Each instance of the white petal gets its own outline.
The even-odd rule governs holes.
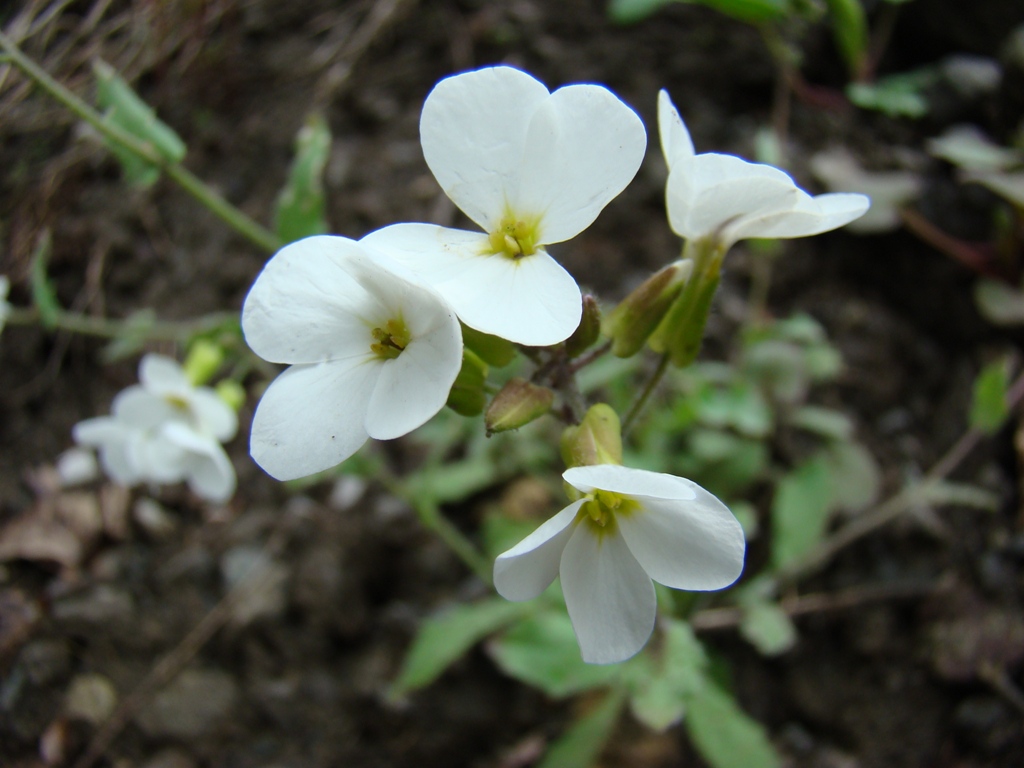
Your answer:
[[[317,236],[294,242],[281,249],[266,265],[247,296],[242,310],[242,326],[246,341],[256,354],[271,362],[304,364],[369,356],[370,329],[365,318],[381,316],[383,310],[369,293],[350,275],[353,259],[366,258],[357,242],[342,237]]]
[[[674,167],[689,162],[695,155],[695,150],[689,133],[677,110],[674,106],[666,90],[662,89],[659,93],[658,100],[658,118],[661,147],[667,164],[670,170]]]
[[[736,241],[750,237],[767,238],[794,238],[815,235],[841,227],[861,217],[870,208],[870,200],[866,195],[846,193],[823,194],[813,198],[801,191],[799,203],[793,209],[767,213],[738,222],[735,228],[729,230],[730,240]]]
[[[184,418],[183,412],[175,407],[162,396],[137,385],[133,385],[123,390],[114,397],[111,408],[113,416],[127,425],[142,429],[149,429],[157,427],[165,422]]]
[[[117,482],[126,485],[132,485],[140,481],[135,465],[128,458],[127,444],[130,436],[134,431],[118,420],[107,416],[103,416],[85,420],[74,425],[72,435],[75,441],[80,444],[96,447],[99,451],[100,461],[106,474]]]
[[[486,255],[487,235],[424,224],[396,224],[368,234],[362,241],[415,273],[434,288],[452,307],[462,322],[478,330],[530,346],[547,346],[564,340],[578,327],[582,311],[580,290],[572,276],[544,251],[515,260],[499,255]]]
[[[614,534],[599,536],[594,534],[590,525],[584,523],[576,526],[562,554],[560,569],[561,584],[567,607],[580,647],[583,660],[592,663],[604,664],[622,661],[636,654],[651,636],[656,616],[656,601],[654,588],[650,578],[630,552],[621,536]]]
[[[624,189],[634,177],[643,159],[646,146],[646,133],[641,120],[630,108],[607,89],[596,85],[571,85],[557,90],[537,108],[532,117],[527,135],[518,192],[509,196],[508,202],[512,212],[519,218],[540,217],[538,242],[547,244],[565,241],[580,233],[594,221],[606,205]]]
[[[622,534],[633,554],[650,577],[668,587],[699,591],[723,589],[737,580],[743,569],[745,545],[744,535],[740,524],[724,504],[699,486],[692,484],[698,496],[693,500],[671,500],[640,496],[632,496],[643,508],[639,511],[615,516]]]
[[[170,424],[164,428],[163,433],[169,441],[177,445],[189,453],[185,461],[185,477],[190,488],[199,496],[210,501],[219,503],[227,500],[234,492],[236,484],[234,469],[224,450],[216,440],[207,435],[200,434],[182,424]]]
[[[186,477],[186,466],[187,452],[179,446],[173,443],[164,436],[161,430],[140,430],[133,434],[128,441],[127,450],[129,459],[134,465],[141,479],[152,482],[164,484],[178,482]]]
[[[586,493],[599,489],[632,496],[640,495],[666,499],[685,500],[697,499],[698,491],[704,491],[698,485],[687,479],[668,474],[610,464],[573,467],[567,470],[562,475],[564,480],[581,492]]]
[[[249,450],[254,460],[269,474],[279,480],[288,480],[309,475],[337,465],[357,451],[368,437],[364,424],[367,408],[380,368],[378,363],[335,362],[309,366],[292,366],[272,382],[263,396],[254,415]]]
[[[717,235],[727,226],[758,214],[791,209],[799,199],[800,192],[791,178],[780,170],[765,165],[749,163],[736,156],[707,153],[696,156],[693,161],[670,172],[666,188],[666,202],[671,229],[686,239],[695,239]]]
[[[406,312],[405,319],[413,338],[398,358],[382,363],[379,377],[368,405],[365,423],[368,434],[375,439],[392,439],[408,433],[420,426],[435,415],[445,404],[462,364],[462,332],[455,316],[445,305],[438,302],[433,305],[431,314]]]
[[[189,401],[194,415],[198,423],[197,427],[210,434],[218,440],[224,442],[233,438],[237,431],[238,424],[237,415],[233,409],[229,406],[211,388],[203,387],[192,392]]]
[[[574,529],[572,524],[579,509],[585,502],[581,499],[566,507],[557,514],[543,523],[515,546],[497,557],[494,566],[494,585],[497,592],[508,600],[521,601],[535,598],[547,588],[558,574],[563,550]]]
[[[147,391],[157,395],[179,395],[190,392],[193,388],[182,368],[174,359],[158,354],[146,354],[140,362],[139,371],[139,380]]]
[[[488,232],[495,229],[503,213],[508,196],[515,193],[519,181],[529,120],[538,105],[548,98],[549,92],[543,84],[519,70],[505,66],[486,68],[449,77],[439,82],[427,97],[421,114],[420,135],[425,160],[441,187],[463,212]]]

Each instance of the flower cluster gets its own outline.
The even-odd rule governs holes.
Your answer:
[[[141,483],[167,484],[185,481],[196,494],[210,501],[223,502],[233,494],[236,483],[234,469],[221,444],[233,438],[237,430],[237,415],[211,388],[193,386],[179,365],[173,359],[149,353],[141,361],[139,371],[140,384],[129,387],[114,397],[111,415],[86,420],[74,426],[73,435],[78,444],[97,448],[104,471],[115,481],[129,486]]]
[[[334,467],[371,439],[393,439],[425,423],[443,407],[465,361],[461,326],[529,347],[558,345],[587,323],[579,286],[546,248],[579,235],[633,178],[645,154],[646,133],[637,115],[607,89],[596,85],[570,85],[552,92],[528,74],[502,65],[443,79],[426,97],[419,131],[426,162],[444,192],[482,232],[418,223],[398,223],[370,233],[358,241],[336,236],[316,236],[285,246],[266,264],[245,301],[241,322],[247,343],[265,360],[290,365],[266,390],[254,416],[250,447],[253,458],[271,475],[284,481]],[[732,584],[742,572],[745,546],[741,525],[723,503],[695,483],[680,477],[622,467],[618,419],[594,409],[593,423],[576,434],[603,434],[619,447],[583,446],[563,476],[576,500],[495,561],[494,580],[498,592],[512,601],[535,598],[558,576],[585,661],[612,663],[634,655],[650,637],[657,613],[653,581],[682,590],[717,590]],[[664,90],[657,104],[661,143],[669,169],[665,195],[670,225],[696,255],[659,272],[604,325],[615,354],[634,354],[647,340],[681,366],[695,357],[723,254],[741,238],[802,237],[840,227],[866,212],[868,198],[854,194],[807,195],[785,172],[726,154],[696,154],[687,129]],[[590,318],[595,340],[600,319]]]

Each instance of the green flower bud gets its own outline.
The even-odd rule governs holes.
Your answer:
[[[554,391],[537,385],[516,376],[508,382],[493,398],[485,413],[485,423],[488,435],[521,427],[550,411],[554,398]]]
[[[199,338],[192,344],[183,365],[183,369],[190,382],[195,386],[203,385],[214,375],[224,360],[224,352],[220,345],[207,339]]]
[[[693,269],[693,260],[683,259],[668,265],[650,277],[630,294],[606,317],[603,327],[604,334],[613,340],[611,352],[619,357],[630,357],[637,353],[655,330],[681,292]]]
[[[496,368],[501,368],[507,365],[515,358],[517,351],[515,344],[508,340],[479,331],[462,324],[463,344],[487,364]]]
[[[218,383],[215,388],[217,395],[230,407],[237,412],[245,402],[246,398],[246,391],[238,382],[226,379]]]
[[[563,432],[561,439],[561,455],[567,467],[603,464],[622,464],[622,445],[620,420],[615,411],[607,404],[599,403],[592,406],[578,426],[569,426]]]
[[[576,330],[565,342],[567,355],[571,358],[578,356],[598,340],[601,330],[601,318],[600,309],[596,300],[591,294],[583,295],[582,317],[579,325]]]
[[[462,366],[448,396],[447,405],[458,414],[465,416],[476,416],[482,412],[486,401],[485,384],[489,370],[487,364],[478,356],[468,348],[464,348]]]

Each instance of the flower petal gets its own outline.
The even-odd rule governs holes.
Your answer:
[[[426,98],[420,118],[420,136],[425,160],[443,190],[463,212],[488,232],[496,228],[504,211],[508,195],[515,192],[519,181],[526,136],[530,118],[537,106],[549,97],[548,89],[533,77],[512,67],[501,66],[481,69],[456,75],[440,81]]]
[[[102,466],[107,475],[117,482],[124,485],[133,485],[141,479],[135,466],[128,454],[127,446],[130,434],[134,431],[115,419],[108,416],[102,416],[84,420],[73,426],[72,435],[77,443],[97,448]]]
[[[697,498],[698,492],[704,489],[687,479],[668,474],[610,464],[573,467],[565,471],[562,476],[565,481],[583,493],[589,493],[598,489],[634,496],[646,496],[677,500],[692,500]]]
[[[863,216],[870,206],[870,200],[866,195],[849,193],[832,193],[812,197],[802,192],[798,204],[791,209],[765,213],[737,222],[736,228],[729,228],[729,238],[733,241],[754,237],[759,238],[794,238],[815,235],[841,227]]]
[[[659,93],[658,100],[658,115],[659,131],[661,146],[667,165],[670,170],[677,166],[691,161],[695,155],[695,150],[689,132],[672,102],[666,90],[662,89]]]
[[[185,450],[188,454],[185,460],[185,477],[190,488],[199,496],[210,501],[219,503],[227,500],[234,492],[236,485],[234,468],[220,444],[210,436],[199,433],[180,423],[175,423],[164,426],[163,433],[167,440]]]
[[[250,447],[251,456],[267,473],[281,481],[310,475],[337,465],[357,451],[368,437],[364,424],[366,411],[381,365],[374,363],[357,363],[342,361],[309,366],[292,366],[273,381],[261,399],[253,419]]]
[[[558,574],[563,550],[574,529],[572,524],[579,509],[585,502],[581,499],[566,507],[557,514],[543,523],[515,546],[497,557],[494,566],[494,585],[497,592],[508,600],[521,601],[535,598],[547,588]]]
[[[559,89],[537,107],[531,118],[524,151],[518,191],[509,195],[508,205],[518,218],[541,217],[536,240],[545,244],[565,241],[580,233],[594,221],[606,205],[628,185],[640,167],[646,148],[646,133],[642,122],[635,112],[605,87],[594,85],[571,85]]]
[[[544,251],[515,260],[497,254],[487,255],[487,235],[430,225],[410,223],[393,225],[370,233],[361,241],[413,272],[437,291],[465,324],[478,330],[529,346],[547,346],[562,341],[575,331],[582,314],[582,301],[579,289],[572,276]]]
[[[381,316],[383,310],[350,274],[352,259],[366,258],[357,242],[341,237],[316,235],[287,245],[271,258],[257,278],[244,303],[242,314],[242,327],[246,341],[256,354],[270,362],[311,364],[327,361],[369,357],[370,331],[365,318]]]
[[[204,387],[193,391],[189,399],[193,413],[198,422],[197,426],[203,431],[207,432],[218,440],[223,442],[232,439],[237,432],[238,422],[236,412],[210,388]]]
[[[672,588],[701,591],[723,589],[737,580],[743,570],[745,543],[742,527],[727,507],[714,496],[696,484],[692,484],[697,498],[690,500],[665,499],[639,495],[631,497],[643,507],[640,511],[617,516],[616,521],[631,551],[648,575],[656,581]]]
[[[424,294],[423,298],[430,298],[432,303],[418,308],[408,305],[403,315],[413,337],[400,356],[382,364],[379,378],[369,402],[365,423],[367,432],[375,439],[392,439],[411,432],[434,416],[445,404],[462,364],[462,335],[458,321],[450,309],[431,294]]]
[[[162,355],[150,353],[144,356],[141,361],[139,368],[139,380],[146,390],[157,395],[178,395],[191,391],[193,388],[181,366],[173,359]]]
[[[567,607],[580,647],[583,660],[590,663],[606,664],[622,661],[636,654],[651,636],[656,616],[656,601],[654,588],[650,578],[631,553],[622,537],[615,534],[596,536],[590,525],[585,523],[576,526],[562,554],[560,569],[561,584]]]
[[[132,385],[118,393],[112,401],[111,411],[114,417],[128,426],[143,429],[155,428],[168,421],[184,419],[184,413],[175,407],[165,398],[138,385]]]

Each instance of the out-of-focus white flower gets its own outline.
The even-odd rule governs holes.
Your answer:
[[[656,600],[652,580],[673,588],[700,591],[723,589],[733,583],[742,571],[745,548],[744,534],[738,521],[720,500],[693,482],[675,476],[609,464],[574,467],[563,473],[564,480],[585,495],[544,523],[520,543],[497,558],[494,569],[495,589],[507,599],[518,601],[535,598],[559,575],[568,610],[585,662],[612,663],[629,658],[643,648],[653,629],[656,616]]]
[[[58,457],[55,465],[60,481],[61,487],[67,488],[91,482],[98,477],[99,469],[95,454],[89,449],[77,447],[73,447],[61,453]]]
[[[139,370],[140,384],[129,387],[114,397],[110,415],[86,420],[74,426],[73,435],[78,443],[97,448],[104,471],[117,482],[128,486],[144,482],[162,484],[186,481],[192,490],[203,498],[217,502],[225,501],[234,492],[236,480],[233,468],[220,443],[231,439],[237,431],[237,415],[210,388],[193,386],[175,360],[150,353],[142,359]]]
[[[545,250],[545,246],[571,239],[591,224],[603,209],[632,180],[644,156],[647,133],[635,113],[606,88],[595,85],[569,85],[550,93],[542,83],[518,69],[502,66],[471,71],[442,80],[427,97],[419,124],[425,160],[444,191],[484,232],[472,232],[425,224],[396,224],[372,233],[362,239],[425,278],[449,303],[467,326],[526,345],[543,346],[563,341],[577,328],[581,315],[581,294],[574,280]]]
[[[872,207],[861,217],[848,224],[849,231],[865,234],[887,231],[898,228],[901,224],[900,209],[918,197],[924,187],[920,175],[911,171],[868,171],[862,168],[853,155],[847,149],[837,147],[814,155],[810,162],[811,172],[829,189],[836,192],[857,192],[869,195]]]
[[[0,275],[0,333],[3,329],[10,312],[10,306],[6,299],[10,288],[10,282],[8,277],[4,275]]]
[[[306,476],[337,465],[357,451],[368,438],[391,439],[406,434],[426,422],[443,407],[463,361],[461,330],[454,312],[436,292],[371,248],[343,237],[316,236],[287,245],[268,262],[244,302],[242,325],[247,344],[267,361],[292,365],[267,388],[254,415],[250,445],[252,458],[275,479],[286,480]]]
[[[670,225],[677,234],[688,240],[713,239],[724,251],[739,240],[750,238],[793,238],[814,235],[840,227],[863,215],[871,203],[865,195],[837,193],[812,196],[800,189],[789,175],[772,166],[752,163],[735,156],[715,153],[696,154],[688,131],[666,92],[659,93],[658,116],[662,147],[669,170],[669,177],[666,186],[666,203]]]

